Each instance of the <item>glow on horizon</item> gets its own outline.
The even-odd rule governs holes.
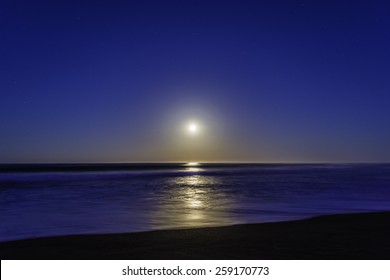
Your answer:
[[[192,172],[197,172],[201,171],[201,169],[195,166],[199,166],[199,163],[197,162],[189,162],[185,165],[190,167],[187,170],[187,171]]]

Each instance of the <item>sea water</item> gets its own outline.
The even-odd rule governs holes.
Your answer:
[[[325,214],[364,212],[390,210],[390,164],[190,164],[177,164],[104,164],[4,165],[0,165],[0,241],[48,236],[78,234],[113,233],[168,229],[219,226],[246,223],[283,221],[305,218]]]

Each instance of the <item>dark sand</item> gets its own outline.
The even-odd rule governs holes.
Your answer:
[[[379,213],[349,214],[322,216],[299,221],[259,224],[250,224],[211,228],[176,230],[164,230],[138,233],[116,234],[80,235],[42,238],[0,243],[0,259],[7,259],[390,259],[390,211]]]

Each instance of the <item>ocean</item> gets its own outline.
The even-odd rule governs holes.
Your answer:
[[[199,164],[172,163],[168,164],[50,164],[0,165],[0,241],[50,236],[81,234],[114,233],[168,229],[219,226],[237,224],[295,220],[325,214],[366,212],[390,210],[390,164]]]

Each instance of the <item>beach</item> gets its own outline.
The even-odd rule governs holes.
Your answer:
[[[107,234],[75,235],[39,238],[6,242],[0,243],[0,259],[112,259],[116,260],[129,259],[191,259],[195,260],[208,259],[302,259],[390,259],[390,212],[326,215],[295,221],[238,225],[219,227],[173,230],[161,230],[121,234]]]

